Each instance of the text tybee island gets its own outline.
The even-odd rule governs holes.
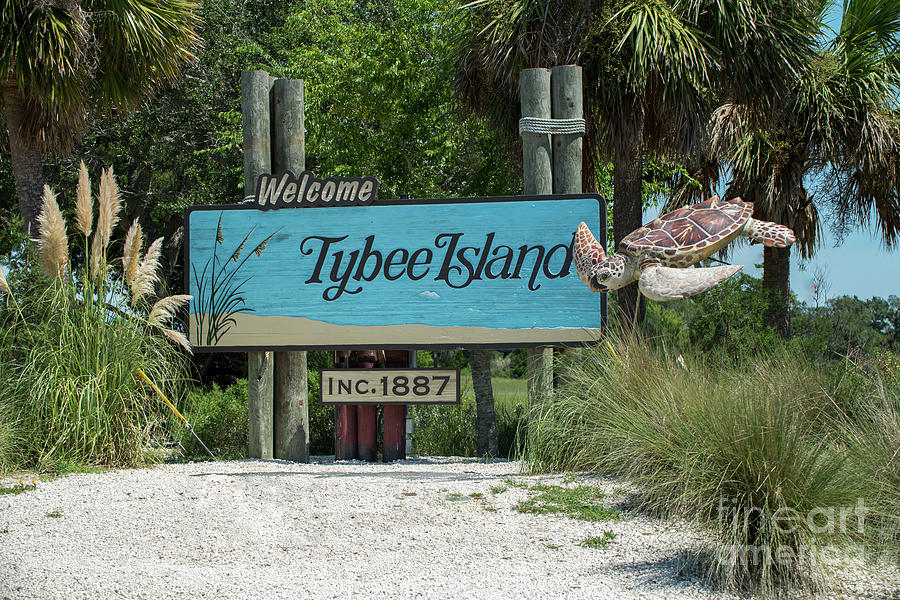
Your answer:
[[[364,181],[303,179],[299,178],[276,176],[264,182],[265,208],[272,208],[272,197],[291,204],[279,210],[261,210],[258,202],[238,205],[193,207],[187,214],[185,289],[193,296],[189,310],[189,333],[196,349],[379,347],[378,343],[412,347],[452,347],[475,344],[509,346],[593,341],[602,324],[601,300],[580,282],[573,267],[572,242],[579,221],[603,232],[605,200],[593,195],[536,196],[362,201],[372,200]],[[298,196],[310,200],[324,192],[330,203],[309,208],[297,206]]]
[[[302,255],[314,258],[312,269],[304,283],[310,285],[323,285],[322,296],[326,301],[333,301],[345,294],[359,294],[364,292],[366,283],[380,279],[391,282],[403,279],[414,281],[429,279],[454,289],[461,289],[485,280],[522,280],[530,291],[540,290],[543,281],[569,276],[572,262],[571,241],[550,246],[539,244],[515,244],[515,240],[498,239],[496,232],[489,232],[482,236],[467,235],[463,232],[441,232],[435,236],[430,246],[412,248],[379,246],[377,236],[373,234],[364,237],[347,235],[336,237],[309,235],[302,240],[298,249]]]

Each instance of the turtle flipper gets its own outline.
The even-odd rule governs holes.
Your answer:
[[[796,240],[794,232],[788,227],[775,223],[751,218],[748,220],[745,231],[752,243],[761,243],[768,247],[774,247],[783,248],[792,245]]]
[[[742,269],[742,265],[732,265],[702,268],[673,268],[654,264],[643,268],[639,280],[639,287],[642,293],[649,298],[658,301],[668,301],[680,299],[700,293],[709,289],[727,279]]]
[[[578,227],[575,236],[573,246],[573,261],[575,264],[577,273],[582,282],[591,287],[592,291],[597,291],[592,287],[590,282],[598,267],[606,258],[606,254],[603,246],[599,244],[585,223],[581,222]]]

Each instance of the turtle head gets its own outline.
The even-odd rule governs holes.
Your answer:
[[[594,292],[604,292],[620,288],[634,281],[637,277],[637,271],[633,262],[629,257],[616,253],[607,257],[604,249],[593,236],[586,224],[582,221],[577,229],[573,246],[573,258],[579,278]]]

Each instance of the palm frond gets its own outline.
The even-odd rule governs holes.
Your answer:
[[[838,33],[833,42],[833,47],[848,46],[859,48],[865,48],[876,53],[887,53],[896,48],[898,37],[900,33],[900,5],[893,0],[851,0],[844,2],[840,27]]]
[[[97,41],[97,56],[98,66],[95,81],[96,95],[112,107],[131,108],[157,85],[176,77],[182,64],[195,60],[194,50],[201,44],[196,32],[199,21],[197,10],[198,4],[192,0],[100,0],[94,3],[95,19],[92,23],[92,32]]]
[[[621,20],[626,28],[613,51],[626,52],[629,83],[637,90],[643,90],[649,80],[659,73],[666,73],[666,79],[672,83],[674,88],[681,87],[681,82],[705,81],[707,74],[708,57],[706,48],[695,29],[686,22],[668,4],[654,0],[640,0],[627,5],[614,16],[612,21]],[[663,94],[672,93],[674,89],[666,89]]]
[[[18,134],[26,145],[46,150],[68,150],[76,133],[82,128],[87,110],[96,104],[121,108],[132,108],[159,84],[177,76],[180,65],[194,59],[194,50],[199,46],[197,4],[192,0],[99,0],[86,5],[70,0],[48,0],[37,2],[2,0],[0,4],[0,71],[15,80],[25,107],[25,116]]]

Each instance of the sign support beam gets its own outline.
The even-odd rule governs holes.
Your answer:
[[[275,458],[299,462],[308,462],[310,438],[308,408],[307,353],[301,352],[274,352],[273,430],[273,453]],[[276,79],[273,85],[271,97],[272,167],[274,172],[294,171],[298,173],[305,170],[304,88],[302,79]]]
[[[582,192],[583,134],[546,134],[523,132],[523,164],[525,193],[540,193],[569,194]],[[583,101],[582,68],[573,64],[546,69],[525,69],[520,76],[521,114],[525,117],[564,119],[583,119]],[[542,402],[549,398],[553,389],[553,349],[548,347],[527,349],[528,394],[531,420],[536,417],[536,411]],[[600,312],[605,315],[605,305]]]
[[[526,132],[522,134],[524,187],[525,194],[553,194],[553,148],[551,144],[551,135]],[[522,117],[551,118],[551,71],[543,68],[522,70],[519,83]],[[539,405],[552,394],[552,347],[527,348],[527,383],[530,420],[532,420]]]
[[[255,70],[242,72],[242,116],[245,196],[252,195],[259,175],[271,172],[270,99],[271,80],[267,72]],[[248,361],[249,449],[248,453],[251,458],[273,459],[273,417],[274,361],[271,352],[248,352]]]

